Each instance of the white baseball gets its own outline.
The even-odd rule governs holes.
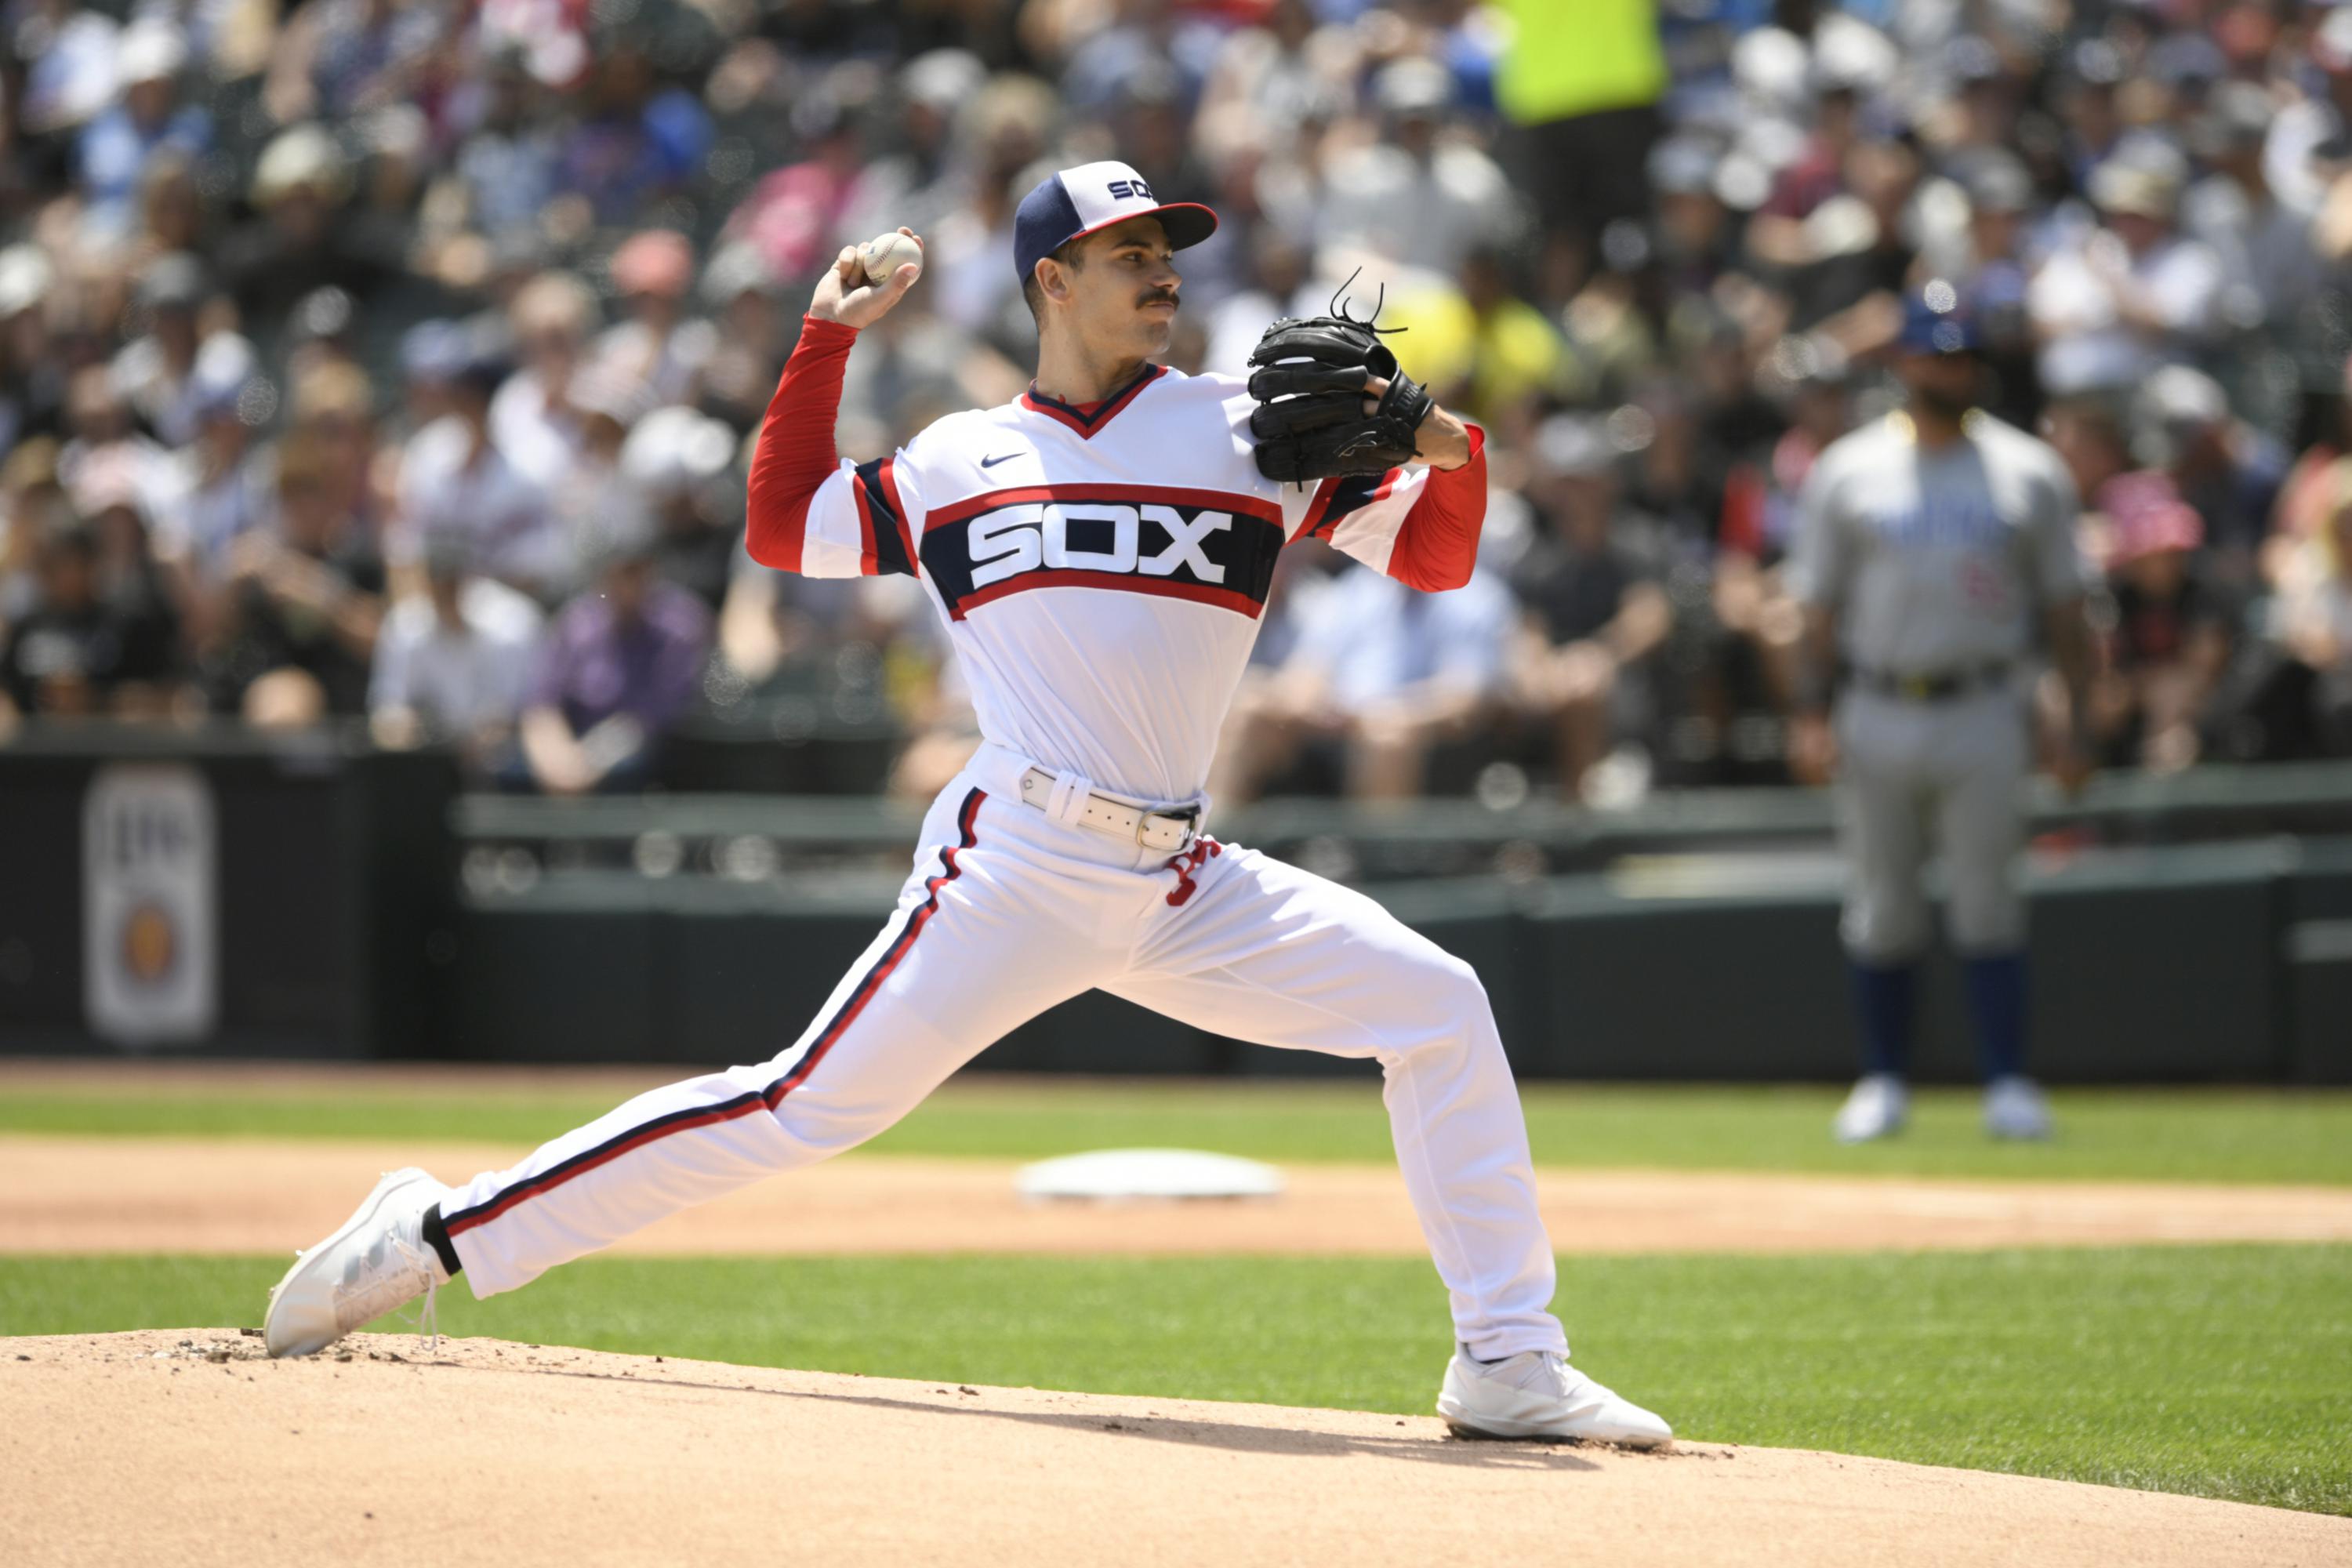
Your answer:
[[[910,264],[921,266],[922,249],[911,237],[893,231],[877,237],[860,247],[860,257],[866,282],[875,286],[886,283],[900,266]]]

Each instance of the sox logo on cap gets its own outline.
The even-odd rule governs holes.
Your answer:
[[[1118,161],[1102,161],[1060,171],[1041,181],[1023,200],[1016,213],[1013,250],[1016,273],[1024,285],[1034,274],[1036,261],[1076,239],[1135,217],[1150,216],[1159,217],[1172,248],[1181,249],[1207,239],[1218,227],[1215,214],[1206,206],[1190,203],[1160,204],[1146,180],[1132,167]]]

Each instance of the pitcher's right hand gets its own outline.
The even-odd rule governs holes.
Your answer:
[[[859,247],[852,245],[842,249],[834,265],[819,279],[807,314],[861,330],[874,323],[897,304],[920,275],[921,268],[912,263],[901,265],[885,283],[867,284]],[[898,230],[922,247],[922,239],[903,226]]]

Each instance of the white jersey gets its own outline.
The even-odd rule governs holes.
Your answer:
[[[2074,536],[2078,508],[2072,479],[2053,448],[2016,428],[1979,412],[1966,420],[1966,438],[1939,452],[1917,445],[1907,417],[1895,414],[1844,437],[1822,451],[1805,487],[1791,563],[1791,588],[1801,601],[1835,611],[1841,650],[1854,666],[1875,672],[1932,676],[2018,658],[2033,644],[2038,611],[2083,594],[2088,578]]]
[[[1122,392],[1086,411],[1032,392],[1003,406],[944,416],[891,458],[855,466],[845,458],[809,503],[799,570],[816,577],[913,573],[946,620],[984,738],[1054,770],[1077,773],[1103,790],[1148,802],[1182,802],[1201,794],[1223,721],[1254,644],[1279,551],[1295,537],[1318,536],[1377,570],[1391,571],[1401,526],[1429,481],[1426,468],[1307,486],[1281,486],[1258,473],[1248,423],[1254,405],[1242,380],[1150,367]]]

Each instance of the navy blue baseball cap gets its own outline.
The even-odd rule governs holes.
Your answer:
[[[1981,335],[1973,313],[1963,306],[1953,285],[1938,278],[1906,296],[1903,323],[1896,340],[1898,347],[1910,352],[1937,354],[1974,353],[1982,349]]]
[[[1172,248],[1181,249],[1200,243],[1214,233],[1219,222],[1211,208],[1193,203],[1160,204],[1142,177],[1123,162],[1103,161],[1060,171],[1045,178],[1023,198],[1015,216],[1013,248],[1016,274],[1024,286],[1034,275],[1034,263],[1073,240],[1137,216],[1158,216]]]

